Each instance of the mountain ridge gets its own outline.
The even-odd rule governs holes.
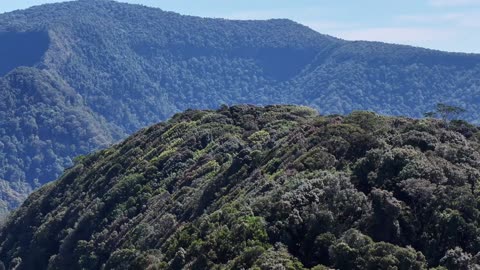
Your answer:
[[[0,63],[1,80],[14,76],[24,81],[34,78],[44,78],[36,84],[45,86],[52,96],[72,90],[79,97],[74,118],[84,118],[83,125],[92,127],[89,137],[77,129],[54,148],[37,148],[31,153],[25,153],[25,138],[36,136],[48,145],[58,139],[56,135],[38,136],[35,129],[27,129],[25,134],[18,134],[10,127],[30,123],[42,129],[48,128],[39,123],[53,111],[57,113],[57,130],[65,129],[69,121],[59,116],[71,107],[66,100],[53,104],[45,103],[42,112],[24,113],[24,107],[33,108],[35,84],[25,84],[23,91],[32,95],[21,100],[15,100],[16,91],[7,82],[2,85],[0,102],[13,99],[14,107],[2,106],[18,112],[14,118],[6,111],[1,111],[4,117],[0,122],[0,142],[10,147],[0,149],[0,157],[8,162],[0,172],[0,179],[18,186],[36,187],[36,178],[41,185],[57,178],[74,157],[104,147],[142,128],[190,108],[202,109],[217,108],[222,104],[295,104],[312,106],[324,114],[347,113],[356,110],[371,110],[383,114],[419,117],[440,101],[463,107],[468,111],[464,118],[477,124],[480,117],[480,55],[446,53],[412,47],[368,42],[350,42],[324,35],[290,20],[245,21],[203,18],[182,15],[153,8],[110,1],[74,1],[47,5],[0,14],[0,32],[8,33],[0,37],[0,44],[11,43],[21,37],[25,44],[12,53],[20,56],[32,44],[41,44],[26,62],[4,61]],[[35,160],[50,157],[49,169],[38,166]],[[41,171],[32,178],[22,176],[31,169]],[[18,65],[30,66],[29,73],[25,73]],[[6,56],[6,52],[0,46],[0,56]],[[96,137],[108,138],[95,143]]]
[[[81,158],[57,181],[48,184],[33,193],[9,218],[0,232],[0,258],[6,267],[20,269],[275,269],[281,267],[294,270],[350,269],[474,269],[480,265],[479,219],[480,129],[463,121],[444,122],[440,120],[382,116],[369,112],[357,112],[347,115],[320,116],[314,109],[298,106],[271,106],[261,107],[242,105],[210,110],[189,110],[175,115],[169,120],[143,129],[116,145]]]

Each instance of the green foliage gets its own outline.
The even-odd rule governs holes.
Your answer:
[[[236,124],[226,115],[219,116],[210,112],[190,113],[190,119],[164,134],[164,139],[175,138],[194,124],[211,122],[249,129],[248,136],[258,132],[287,132],[291,127],[289,120],[309,117],[316,114],[316,109],[324,113],[347,113],[361,109],[392,115],[418,116],[438,102],[460,104],[468,110],[465,119],[477,123],[480,115],[480,101],[475,93],[480,79],[480,56],[446,53],[410,47],[366,42],[350,42],[323,35],[290,20],[244,21],[209,19],[181,15],[156,9],[104,0],[82,0],[41,6],[0,15],[0,162],[0,198],[0,211],[5,212],[17,206],[31,191],[59,177],[64,169],[73,166],[72,158],[112,144],[143,127],[171,117],[175,113],[193,108],[217,108],[222,104],[303,104],[316,108],[290,107],[290,119],[276,118],[273,114],[253,115]],[[370,132],[382,126],[379,118],[372,113],[356,113],[344,122],[358,121],[360,127]],[[337,154],[355,143],[359,148],[360,154],[352,146],[348,155],[363,155],[362,146],[367,139],[355,136],[357,142],[331,137],[331,148],[338,147]],[[165,148],[158,165],[170,158],[176,146],[172,145]],[[446,118],[458,112],[442,106]],[[251,139],[268,140],[266,133],[259,133]],[[348,127],[335,127],[343,132],[349,132]]]
[[[458,120],[455,118],[467,111],[463,107],[454,106],[442,103],[437,103],[435,107],[435,111],[432,112],[428,112],[423,115],[426,117],[434,117],[439,116],[444,122],[454,120]]]
[[[248,139],[254,143],[264,144],[266,142],[270,139],[270,134],[267,132],[269,131],[261,130],[259,131],[258,131],[249,136]]]
[[[383,242],[373,242],[372,239],[356,230],[350,230],[345,232],[341,239],[335,244],[331,246],[330,255],[336,268],[343,270],[352,269],[396,269],[403,270],[426,269],[426,262],[424,256],[410,247],[404,248]]]
[[[59,177],[65,168],[81,162],[83,158],[80,154],[85,154],[93,149],[107,146],[116,139],[120,138],[123,134],[110,127],[104,120],[98,118],[88,107],[83,104],[83,100],[64,82],[59,82],[58,78],[44,71],[36,70],[32,68],[21,68],[1,79],[0,80],[1,97],[0,110],[0,179],[3,183],[0,187],[0,197],[5,203],[5,209],[11,209],[17,206],[34,189]]]
[[[69,268],[104,269],[343,269],[474,269],[479,266],[480,234],[479,184],[480,170],[478,159],[480,149],[479,128],[467,123],[445,125],[436,120],[385,117],[367,112],[358,112],[344,116],[319,116],[293,106],[270,106],[266,107],[240,106],[224,107],[216,111],[188,111],[167,121],[143,130],[111,148],[83,157],[57,181],[41,188],[32,194],[23,206],[14,212],[0,231],[0,257],[7,267],[17,266],[21,269],[65,269]]]

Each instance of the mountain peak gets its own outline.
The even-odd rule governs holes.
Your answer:
[[[471,180],[480,174],[480,168],[475,160],[480,154],[479,138],[467,134],[479,134],[480,129],[456,121],[447,126],[442,121],[387,117],[368,112],[357,112],[343,116],[321,116],[313,109],[296,106],[274,106],[260,107],[241,105],[212,110],[189,110],[174,116],[171,120],[146,128],[111,148],[80,158],[59,180],[36,191],[0,230],[0,258],[9,268],[31,269],[278,269],[280,265],[286,269],[425,269],[429,266],[447,265],[451,269],[458,269],[455,258],[462,256],[469,264],[478,265],[472,254],[480,252],[478,236],[480,216],[476,214],[477,191]],[[461,238],[444,237],[459,232],[450,226],[461,227]]]
[[[166,119],[175,113],[190,108],[216,108],[222,104],[300,104],[309,105],[325,113],[346,113],[359,109],[367,109],[386,114],[420,117],[437,103],[446,103],[466,108],[465,118],[473,122],[480,120],[480,102],[478,92],[480,73],[480,56],[453,54],[405,46],[367,42],[349,42],[320,34],[307,27],[285,19],[276,19],[263,21],[214,19],[180,15],[158,9],[112,1],[84,0],[46,5],[0,15],[0,76],[16,73],[16,84],[12,85],[6,77],[0,78],[3,99],[0,99],[0,151],[0,157],[7,157],[6,170],[0,170],[0,178],[12,183],[17,192],[25,192],[57,178],[64,168],[70,166],[75,156],[87,153],[150,124]],[[66,89],[74,94],[59,98],[55,103],[44,102],[50,97],[56,97]],[[35,86],[42,86],[43,100],[35,96]],[[40,76],[34,76],[18,71],[25,67]],[[89,132],[81,131],[80,126],[90,126]],[[31,96],[20,97],[18,93],[27,93]],[[75,135],[66,131],[77,130]]]

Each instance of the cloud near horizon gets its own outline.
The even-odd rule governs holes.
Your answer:
[[[429,0],[428,2],[431,6],[438,7],[456,7],[465,6],[480,5],[480,0]]]
[[[426,42],[441,41],[450,39],[455,37],[455,33],[449,30],[429,28],[411,27],[378,27],[374,28],[367,28],[344,31],[337,32],[337,36],[344,39],[351,40],[380,41],[399,44],[404,44],[421,45],[418,43]]]

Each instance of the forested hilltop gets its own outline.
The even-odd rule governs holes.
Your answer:
[[[0,229],[0,258],[9,269],[321,269],[333,268],[338,269],[475,269],[480,267],[480,185],[480,129],[465,122],[380,116],[370,112],[357,112],[344,116],[319,116],[315,110],[306,107],[288,106],[255,107],[251,106],[223,107],[216,111],[191,110],[176,115],[170,120],[142,130],[121,143],[78,160],[59,180],[46,185],[33,193],[21,207],[11,215],[4,228]]]
[[[185,16],[157,9],[102,0],[82,0],[41,6],[0,15],[0,86],[0,209],[6,210],[16,206],[32,189],[57,178],[65,167],[71,166],[74,157],[111,144],[141,128],[167,118],[188,108],[217,108],[222,104],[274,104],[283,103],[308,105],[324,113],[346,113],[359,109],[366,109],[389,115],[419,116],[439,101],[467,108],[466,119],[477,123],[480,115],[480,55],[447,53],[411,47],[367,42],[349,42],[323,35],[290,20],[236,21]]]

